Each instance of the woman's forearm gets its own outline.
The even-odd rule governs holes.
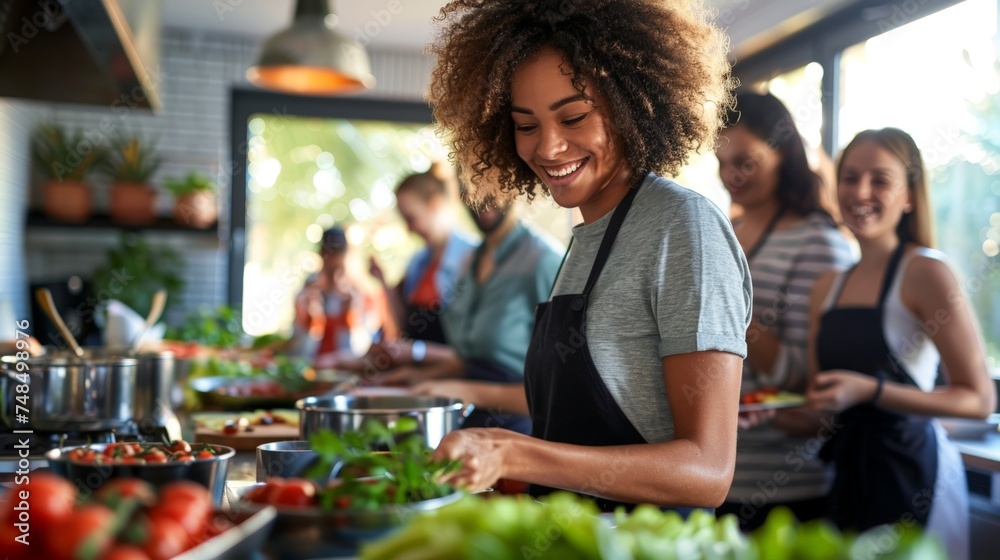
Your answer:
[[[885,382],[880,396],[877,401],[878,406],[900,412],[927,416],[944,417],[984,418],[993,412],[991,399],[968,387],[951,385],[928,393],[917,387],[891,382]]]
[[[473,397],[472,402],[477,406],[496,410],[503,413],[522,415],[530,415],[524,387],[522,383],[506,384],[491,382],[468,381],[469,387]]]
[[[688,507],[716,507],[724,501],[732,482],[734,450],[728,451],[709,444],[700,445],[691,440],[677,440],[659,443],[622,446],[589,447],[555,443],[515,434],[505,442],[503,476],[507,478],[555,488],[560,488],[626,503],[650,503],[665,506]]]

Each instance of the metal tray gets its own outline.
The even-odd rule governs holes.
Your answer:
[[[248,560],[261,550],[267,541],[277,517],[277,511],[272,507],[266,507],[254,512],[245,511],[235,512],[217,512],[216,516],[223,516],[234,522],[236,526],[200,544],[177,556],[172,560]]]
[[[463,492],[455,492],[447,496],[415,503],[390,506],[372,511],[341,510],[325,511],[314,508],[278,508],[274,528],[265,547],[265,553],[271,558],[279,560],[301,560],[315,558],[339,558],[355,556],[362,544],[382,538],[405,523],[413,515],[447,506],[462,498]],[[230,509],[235,512],[252,512],[264,507],[272,507],[242,501],[247,494],[263,484],[253,484],[238,486],[226,484],[226,495]]]

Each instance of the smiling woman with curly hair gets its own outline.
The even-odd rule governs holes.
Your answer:
[[[532,415],[532,437],[491,428],[453,431],[439,445],[437,456],[463,461],[451,480],[470,489],[485,488],[501,477],[528,482],[535,496],[559,488],[592,495],[603,510],[646,502],[668,507],[714,507],[724,500],[733,476],[739,385],[751,296],[747,264],[726,217],[707,199],[660,176],[677,172],[694,149],[713,147],[723,112],[732,100],[724,34],[710,24],[701,2],[620,0],[459,0],[442,8],[443,31],[431,51],[438,57],[428,94],[437,119],[447,133],[472,199],[487,202],[548,192],[561,207],[579,208],[585,222],[573,229],[573,241],[549,301],[539,306],[525,366],[525,387],[503,388],[471,382],[427,382],[418,391],[434,394],[459,393],[479,405]]]

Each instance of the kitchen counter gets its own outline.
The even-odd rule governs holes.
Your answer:
[[[966,466],[996,473],[1000,473],[1000,433],[988,433],[982,440],[953,440],[960,451]]]

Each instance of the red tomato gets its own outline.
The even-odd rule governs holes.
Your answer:
[[[177,440],[172,442],[167,449],[172,453],[182,452],[187,453],[191,453],[191,447],[189,443],[183,440]]]
[[[187,549],[189,539],[183,527],[172,519],[161,517],[148,524],[148,536],[142,548],[145,553],[153,560],[167,560],[176,556]]]
[[[159,505],[174,501],[178,501],[185,504],[194,505],[211,509],[212,505],[212,497],[208,489],[201,485],[195,482],[182,480],[170,483],[170,484],[161,488]]]
[[[131,545],[117,544],[108,553],[102,560],[150,560],[150,557],[141,549]]]
[[[171,461],[188,462],[193,461],[194,457],[189,453],[180,452],[175,454],[171,457]]]
[[[216,457],[216,455],[210,451],[206,449],[199,451],[195,457],[200,460],[201,459],[211,459]]]
[[[202,532],[212,510],[199,504],[187,504],[175,499],[169,502],[158,504],[150,510],[149,517],[154,524],[163,518],[168,518],[178,523],[189,537],[194,537]]]
[[[281,478],[273,477],[268,479],[261,497],[263,503],[273,504],[276,503],[277,498],[285,484],[285,480]]]
[[[268,486],[266,484],[255,487],[244,496],[244,501],[256,503],[267,503],[266,501]]]
[[[155,492],[152,486],[147,482],[139,479],[129,478],[117,478],[110,480],[103,484],[96,494],[97,499],[104,503],[113,506],[118,503],[124,498],[136,498],[144,503],[151,503],[155,502]]]
[[[287,479],[284,484],[276,493],[273,504],[278,505],[297,507],[307,507],[315,505],[315,486],[311,481],[303,479]]]
[[[80,558],[100,558],[112,544],[113,540],[112,532],[115,515],[109,508],[98,504],[88,504],[74,512],[51,529],[50,536],[45,542],[51,555],[57,560],[74,560]]]
[[[28,540],[28,546],[15,539],[23,534],[18,529],[14,527],[14,519],[5,520],[0,523],[0,550],[2,550],[8,555],[6,560],[25,560],[45,557],[42,546],[40,536],[33,531],[29,531]]]
[[[3,512],[0,512],[0,519],[6,518],[10,515],[15,513],[12,508],[21,501],[21,491],[27,492],[27,498],[32,534],[38,534],[69,516],[72,512],[77,492],[73,484],[63,478],[53,474],[33,472],[30,476],[29,481],[25,484],[14,487],[9,495],[9,501]]]
[[[352,501],[351,496],[347,495],[343,495],[335,498],[335,509],[348,509],[351,505]]]
[[[162,450],[158,449],[151,449],[145,453],[142,457],[148,463],[164,463],[168,462],[168,458],[166,454]]]

